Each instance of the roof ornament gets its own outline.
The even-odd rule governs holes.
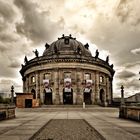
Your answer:
[[[87,49],[89,48],[89,44],[87,43],[83,46]]]
[[[37,58],[39,57],[39,53],[37,49],[34,51],[33,52]]]
[[[29,63],[28,62],[27,56],[25,56],[24,61],[25,65]]]
[[[113,70],[114,65],[112,64],[110,66]]]
[[[66,35],[62,34],[62,37],[58,38],[58,40],[67,38],[76,40],[76,38],[73,38],[71,34],[68,35],[70,36],[64,36]]]
[[[47,49],[48,49],[50,45],[47,43],[45,45],[46,50]]]
[[[97,59],[99,57],[99,53],[98,48],[95,53],[95,58]]]
[[[109,63],[109,56],[107,56],[106,59],[106,63]]]

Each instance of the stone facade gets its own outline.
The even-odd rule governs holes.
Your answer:
[[[113,67],[109,65],[109,63],[97,57],[93,57],[88,49],[88,44],[84,45],[75,39],[70,36],[63,36],[63,37],[54,42],[50,45],[47,44],[46,48],[42,56],[37,56],[33,59],[29,61],[26,60],[25,65],[22,65],[22,68],[20,72],[22,76],[23,80],[23,92],[30,93],[35,93],[37,99],[40,99],[40,101],[43,105],[45,98],[43,90],[44,91],[43,79],[48,79],[50,84],[50,88],[52,89],[52,99],[51,99],[53,104],[63,104],[64,101],[63,90],[65,86],[64,79],[68,77],[71,78],[71,87],[73,90],[72,96],[73,104],[82,104],[86,98],[91,100],[91,104],[95,104],[110,105],[112,102],[113,93],[112,92],[112,84],[114,72]],[[84,91],[86,84],[86,80],[92,80],[91,90],[90,97],[84,95]],[[67,38],[68,42],[65,42]]]

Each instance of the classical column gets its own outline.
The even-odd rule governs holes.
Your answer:
[[[110,94],[111,98],[110,96],[111,100],[111,104],[112,104],[113,98],[113,85],[112,81],[113,83],[113,78],[111,78],[110,81]]]
[[[53,97],[53,103],[55,100],[55,104],[60,104],[60,100],[59,89],[59,74],[58,69],[55,69],[54,72],[53,80],[54,84]]]
[[[26,92],[30,93],[29,92],[29,76],[27,75],[26,88]]]
[[[39,78],[40,84],[40,97],[41,103],[45,104],[44,103],[44,92],[43,94],[44,89],[43,80],[43,75],[44,77],[43,73],[40,72],[40,80]]]
[[[106,100],[107,104],[110,104],[110,99],[111,101],[110,97],[110,93],[109,89],[110,85],[108,84],[110,84],[109,79],[110,78],[106,77]]]
[[[60,101],[60,104],[63,104],[63,91],[64,85],[63,87],[64,77],[62,76],[63,72],[58,69],[58,87],[59,95],[60,99],[59,97]]]
[[[23,84],[23,92],[26,92],[26,78],[24,77],[22,78]]]
[[[82,69],[77,69],[76,72],[77,70],[77,74],[75,82],[76,82],[76,87],[77,85],[76,89],[77,93],[76,91],[77,99],[77,101],[76,99],[77,103],[78,104],[82,104],[83,100],[83,91],[81,83],[82,83],[82,74],[83,74],[81,70]]]
[[[39,84],[38,71],[37,71],[35,75],[36,87],[36,100],[38,98],[38,94]]]
[[[96,71],[95,76],[95,102],[98,103],[100,102],[99,95],[99,72]]]

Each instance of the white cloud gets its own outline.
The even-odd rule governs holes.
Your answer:
[[[137,48],[132,50],[131,49],[131,53],[138,55],[140,54],[140,48]]]

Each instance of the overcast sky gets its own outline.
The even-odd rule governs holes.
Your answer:
[[[22,63],[25,55],[30,59],[34,57],[33,50],[38,49],[41,56],[45,48],[44,45],[46,42],[50,43],[54,41],[63,34],[67,35],[71,34],[84,44],[89,43],[92,54],[95,55],[95,50],[98,48],[100,52],[100,58],[105,59],[108,54],[110,57],[110,64],[114,63],[114,68],[116,72],[114,79],[114,96],[120,96],[120,88],[121,84],[124,84],[126,97],[140,91],[140,83],[139,79],[140,77],[139,73],[140,69],[140,10],[139,6],[140,4],[140,0],[7,0],[0,0],[0,92],[9,92],[11,84],[15,85],[16,92],[22,91],[22,81],[19,72]]]

